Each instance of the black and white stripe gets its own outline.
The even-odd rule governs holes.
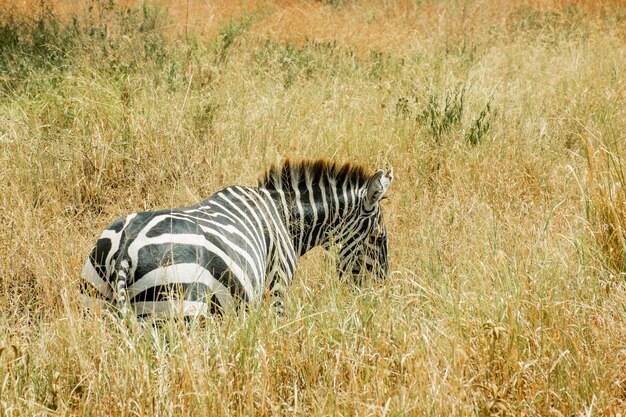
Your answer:
[[[222,190],[193,206],[158,211],[133,213],[112,223],[100,236],[83,269],[80,292],[87,307],[115,305],[124,315],[129,308],[138,315],[204,315],[235,307],[239,302],[256,303],[268,296],[280,312],[282,309],[282,295],[291,282],[299,257],[315,246],[338,247],[338,273],[359,276],[367,272],[382,279],[388,274],[387,238],[379,202],[386,192],[393,177],[392,171],[380,171],[369,177],[361,167],[348,164],[340,166],[321,160],[310,162],[293,163],[286,161],[281,167],[272,167],[256,187],[233,186]]]

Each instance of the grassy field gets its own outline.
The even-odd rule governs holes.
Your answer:
[[[207,1],[131,2],[96,0],[81,2],[0,0],[0,415],[120,415],[558,416],[626,416],[626,7],[619,1],[462,0],[454,1]],[[354,161],[371,169],[393,166],[396,175],[385,210],[393,272],[385,283],[357,288],[338,281],[330,257],[318,250],[303,257],[281,318],[265,307],[215,320],[205,329],[188,329],[169,322],[158,335],[82,312],[78,299],[78,280],[84,261],[101,230],[116,217],[133,211],[191,204],[229,184],[254,185],[267,168],[287,157]]]

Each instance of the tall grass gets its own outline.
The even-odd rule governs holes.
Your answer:
[[[88,2],[74,10],[65,2],[2,2],[0,30],[0,415],[554,415],[623,415],[626,411],[626,284],[624,280],[624,137],[625,10],[620,2],[529,1],[517,2],[368,2]],[[303,257],[287,299],[285,317],[276,317],[267,307],[213,319],[202,329],[169,321],[157,331],[83,312],[78,302],[78,278],[88,252],[101,230],[117,216],[133,211],[191,204],[229,184],[254,184],[268,166],[288,156],[358,162],[372,169],[393,165],[396,178],[384,209],[390,236],[391,275],[385,283],[357,288],[338,281],[329,255],[317,250]]]
[[[585,140],[586,154],[588,166],[587,175],[586,212],[590,225],[591,236],[596,250],[604,264],[622,277],[626,276],[626,188],[624,162],[617,149],[613,152],[601,145],[596,148],[590,140]]]

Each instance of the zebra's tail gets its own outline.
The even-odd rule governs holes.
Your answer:
[[[116,289],[116,300],[118,309],[123,318],[127,316],[128,310],[128,300],[127,285],[128,275],[130,267],[128,260],[124,259],[119,263],[119,266],[116,271],[116,281],[115,285]]]

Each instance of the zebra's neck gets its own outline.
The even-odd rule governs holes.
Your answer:
[[[259,181],[259,187],[263,188],[274,195],[275,201],[284,213],[285,225],[291,236],[296,254],[302,255],[315,246],[328,244],[334,233],[349,225],[354,213],[358,213],[360,201],[363,197],[369,177],[361,166],[348,163],[341,165],[325,160],[294,162],[287,160],[280,166],[270,168],[263,179]]]
[[[333,178],[323,178],[314,183],[308,176],[298,181],[290,188],[281,190],[287,214],[286,225],[292,238],[294,248],[300,257],[313,248],[320,245],[326,246],[337,227],[344,224],[351,216],[357,207],[362,190],[358,186],[347,181],[338,184]]]

